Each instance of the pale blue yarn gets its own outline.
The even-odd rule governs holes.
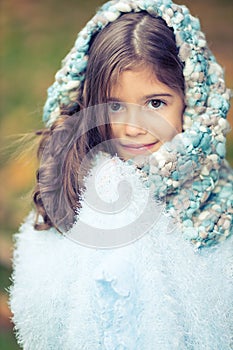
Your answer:
[[[56,81],[48,90],[48,98],[44,108],[44,120],[49,127],[60,115],[60,108],[65,105],[75,105],[75,101],[82,88],[82,83],[85,79],[85,71],[87,64],[89,43],[93,35],[99,31],[110,22],[116,20],[122,13],[146,11],[152,15],[161,16],[174,31],[181,60],[185,63],[184,72],[186,87],[186,108],[184,114],[184,132],[162,146],[159,151],[151,155],[148,163],[144,165],[143,170],[147,175],[147,185],[153,187],[155,197],[166,197],[167,209],[180,222],[185,238],[190,240],[198,247],[211,245],[223,240],[233,232],[233,174],[228,164],[224,159],[225,153],[226,134],[229,130],[229,125],[225,118],[229,109],[230,92],[225,86],[223,69],[217,63],[214,57],[208,48],[204,34],[201,32],[199,20],[191,15],[186,7],[174,4],[171,0],[126,0],[124,1],[110,1],[103,5],[93,18],[79,34],[75,43],[74,47],[64,60],[62,67],[56,75]],[[192,184],[189,180],[191,171]],[[172,167],[168,164],[172,163]]]

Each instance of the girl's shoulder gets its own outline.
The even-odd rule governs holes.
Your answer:
[[[49,249],[50,246],[54,246],[54,244],[57,244],[65,238],[53,227],[47,230],[36,230],[34,227],[36,217],[36,213],[33,209],[26,217],[20,226],[18,232],[13,235],[13,242],[15,250],[15,254],[21,252],[24,254],[32,254],[33,249],[43,251],[44,248]],[[13,257],[16,258],[16,256]]]

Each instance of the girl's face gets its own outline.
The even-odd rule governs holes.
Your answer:
[[[183,97],[176,91],[158,80],[155,74],[148,67],[135,70],[127,70],[122,72],[119,76],[117,83],[112,87],[108,101],[108,108],[112,134],[114,140],[118,155],[125,160],[141,155],[149,154],[158,150],[163,143],[171,139],[178,133],[182,132],[182,119],[184,106]]]

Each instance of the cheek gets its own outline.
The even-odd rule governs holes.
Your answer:
[[[183,109],[179,108],[175,108],[162,115],[159,116],[153,124],[151,128],[150,129],[150,133],[156,138],[163,142],[170,140],[177,134],[182,132],[182,124],[183,117],[182,113]]]
[[[183,125],[184,113],[186,106],[185,101],[184,103],[184,98],[182,98],[181,103],[180,110],[179,108],[180,116],[179,120],[181,131],[183,130]]]
[[[120,136],[122,131],[122,126],[121,124],[113,123],[111,125],[111,134],[113,138],[116,138]]]
[[[177,133],[181,133],[183,129],[183,115],[185,107],[183,103],[184,102],[180,102],[178,106],[176,107],[171,115],[172,115],[171,123],[172,123],[177,131]]]
[[[183,114],[180,114],[174,121],[174,125],[178,133],[182,132],[183,124]]]
[[[180,108],[179,112],[179,116],[177,118],[177,129],[180,134],[183,130],[183,119],[185,106],[183,104],[182,108]]]

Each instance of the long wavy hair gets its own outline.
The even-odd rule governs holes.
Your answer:
[[[111,140],[111,126],[109,122],[107,110],[104,106],[108,99],[112,86],[117,83],[119,75],[126,70],[132,70],[146,66],[151,68],[158,80],[184,95],[184,88],[183,65],[179,58],[173,30],[167,26],[163,19],[152,16],[145,12],[124,14],[116,20],[108,25],[92,38],[88,54],[88,63],[85,75],[86,77],[79,96],[74,106],[63,107],[60,117],[50,128],[42,130],[37,133],[41,138],[38,150],[38,156],[40,164],[37,174],[37,182],[33,197],[37,213],[35,228],[39,230],[47,229],[54,227],[61,231],[66,231],[73,225],[77,211],[80,206],[83,186],[83,178],[88,172],[91,157],[87,157],[98,145],[111,154],[117,153],[110,141],[105,144],[105,140]]]

